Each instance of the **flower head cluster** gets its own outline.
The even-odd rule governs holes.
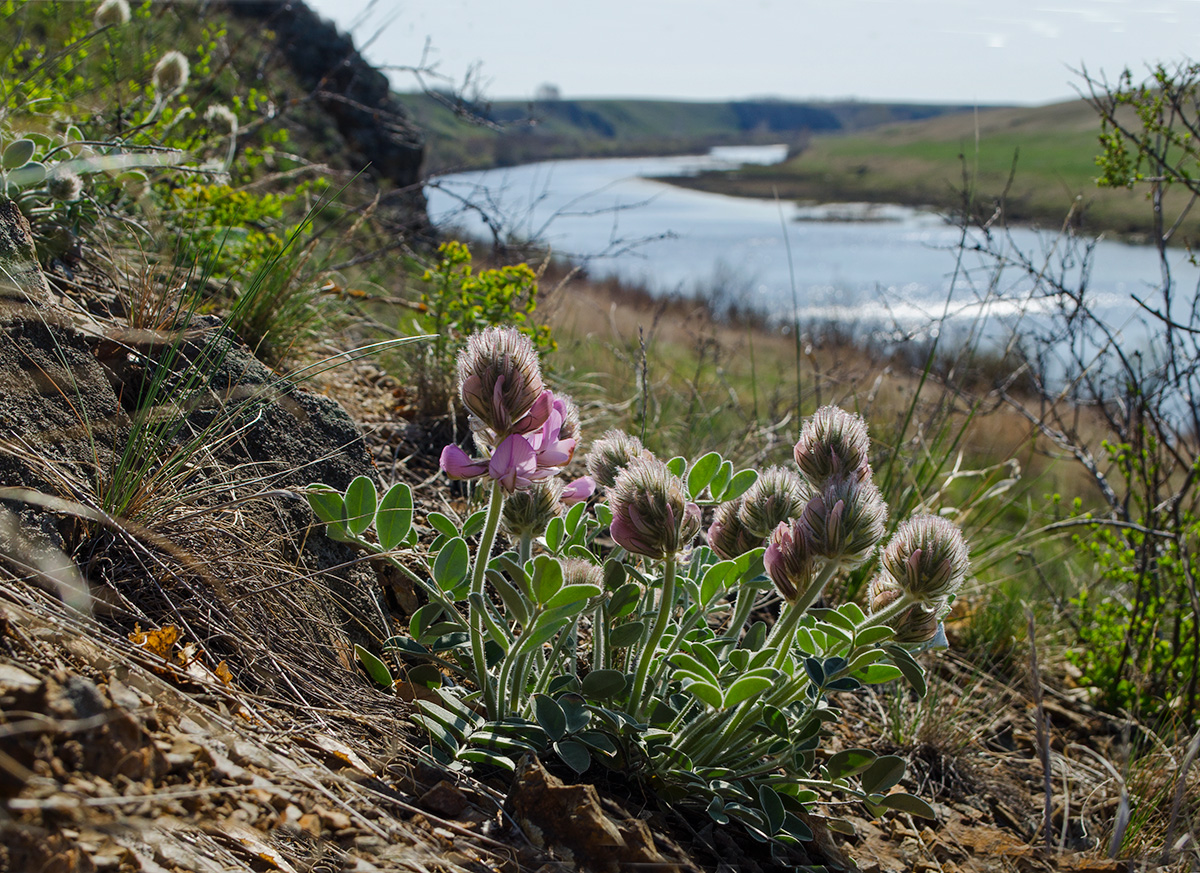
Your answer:
[[[762,545],[763,537],[753,535],[740,520],[740,512],[743,505],[742,497],[719,505],[714,511],[712,520],[706,535],[707,544],[723,559],[731,560],[749,551]]]
[[[219,133],[224,135],[237,133],[239,126],[237,115],[228,106],[221,104],[213,104],[208,107],[204,114],[204,119]]]
[[[595,441],[586,459],[588,473],[600,487],[610,488],[614,487],[618,474],[636,458],[650,455],[638,438],[616,429],[606,432],[600,439]]]
[[[804,424],[793,454],[801,474],[776,467],[768,469],[740,500],[718,507],[707,535],[710,546],[724,558],[731,558],[763,543],[764,537],[769,537],[763,562],[780,595],[791,602],[808,589],[822,563],[829,571],[856,567],[872,557],[885,531],[887,507],[873,479],[869,461],[869,440],[864,419],[833,406],[819,408]]]
[[[775,466],[764,471],[744,496],[717,506],[707,536],[708,545],[724,559],[731,559],[763,544],[765,538],[780,524],[799,517],[812,493],[809,485],[794,472]]]
[[[770,579],[784,600],[792,602],[808,587],[813,577],[815,553],[800,520],[789,522],[781,522],[770,535],[769,543],[763,557],[764,564]]]
[[[131,17],[131,11],[127,0],[104,0],[97,8],[94,15],[94,22],[97,27],[104,27],[121,25],[129,22]]]
[[[649,455],[632,459],[617,477],[611,490],[610,505],[613,515],[610,531],[613,540],[630,552],[652,558],[659,559],[675,554],[687,545],[700,530],[700,507],[688,501],[682,480],[671,472],[665,463]]]
[[[74,202],[82,196],[83,190],[83,180],[77,175],[70,172],[61,172],[54,175],[48,180],[47,189],[52,198],[61,202]]]
[[[182,90],[188,82],[190,69],[188,60],[182,53],[176,50],[172,50],[165,53],[156,64],[152,74],[152,84],[162,97],[169,97]]]
[[[895,629],[897,643],[922,643],[934,638],[940,620],[948,610],[950,598],[957,592],[969,571],[968,549],[960,529],[948,520],[933,515],[917,515],[903,522],[882,552],[880,572],[871,583],[869,591],[869,607],[872,613],[880,612],[906,594],[914,603],[887,621]]]
[[[473,459],[457,445],[447,445],[441,454],[440,465],[450,478],[465,479],[488,475],[509,494],[550,478],[571,461],[577,441],[578,415],[569,399],[557,396],[543,386],[537,355],[529,338],[513,328],[491,328],[470,338],[458,361],[461,398],[472,416],[471,427],[482,458]]]
[[[835,477],[864,477],[870,475],[869,456],[870,445],[866,424],[860,416],[849,413],[836,406],[827,406],[819,409],[803,424],[799,439],[794,448],[794,458],[802,473],[814,484]]]

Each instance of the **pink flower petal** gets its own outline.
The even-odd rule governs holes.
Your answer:
[[[493,454],[488,465],[488,473],[494,479],[509,493],[529,485],[538,471],[536,453],[523,436],[515,433],[502,441]]]
[[[588,499],[596,492],[597,482],[590,476],[583,476],[572,481],[565,486],[559,500],[565,505],[569,506]]]
[[[439,464],[441,469],[452,479],[468,479],[478,477],[488,472],[488,463],[484,461],[473,461],[458,445],[447,445],[442,451]]]

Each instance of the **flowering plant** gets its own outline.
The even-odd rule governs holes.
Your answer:
[[[432,738],[428,753],[453,766],[489,765],[512,770],[518,754],[551,750],[580,774],[597,762],[638,773],[667,801],[700,804],[716,823],[738,821],[756,837],[786,841],[812,839],[804,818],[824,796],[856,797],[873,815],[891,809],[933,817],[925,801],[894,789],[905,771],[902,759],[857,748],[824,755],[820,748],[838,714],[835,694],[903,677],[924,695],[924,678],[912,651],[936,640],[942,616],[969,569],[966,546],[956,526],[934,516],[916,516],[902,523],[883,552],[866,611],[852,601],[833,607],[822,600],[830,581],[874,559],[886,531],[887,508],[871,477],[869,437],[863,419],[831,406],[807,420],[795,449],[796,469],[740,470],[714,452],[693,461],[657,458],[632,437],[612,431],[596,442],[586,461],[590,477],[580,489],[605,488],[604,501],[558,505],[564,487],[554,476],[570,461],[579,436],[572,405],[545,390],[530,342],[515,331],[490,330],[472,338],[460,359],[460,386],[481,458],[447,446],[441,465],[449,477],[490,479],[488,506],[459,525],[434,512],[428,519],[438,532],[427,574],[405,569],[428,595],[404,634],[387,641],[410,673],[428,679],[437,700],[418,700],[414,718]],[[374,490],[355,484],[343,496],[324,486],[311,486],[309,500],[332,534],[387,554],[413,541],[411,531],[392,520],[398,505],[412,515],[408,491],[373,508]],[[374,675],[390,683],[390,671],[375,656],[359,653]],[[516,550],[493,548],[502,521]],[[362,536],[374,519],[379,545]],[[699,537],[705,510],[713,516],[705,537]]]

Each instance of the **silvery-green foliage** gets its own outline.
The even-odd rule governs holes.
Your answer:
[[[799,813],[819,814],[827,800],[857,799],[873,817],[891,809],[932,818],[928,803],[894,789],[905,771],[902,759],[858,748],[825,755],[821,750],[840,714],[836,695],[902,678],[924,696],[924,673],[911,652],[924,645],[966,568],[964,555],[947,583],[944,560],[935,563],[938,603],[925,603],[931,589],[907,580],[864,612],[856,603],[821,606],[826,583],[878,552],[886,509],[878,499],[863,452],[821,464],[820,433],[840,417],[826,411],[804,439],[809,471],[795,487],[777,472],[772,474],[805,501],[783,511],[787,532],[726,559],[696,537],[687,506],[715,507],[716,519],[732,519],[759,476],[711,453],[689,464],[683,457],[655,463],[654,475],[626,477],[605,502],[576,504],[550,516],[544,530],[512,551],[491,553],[505,495],[495,486],[489,506],[460,523],[436,512],[426,518],[435,535],[418,558],[408,489],[395,485],[377,504],[374,486],[357,479],[343,495],[325,486],[310,486],[308,499],[330,535],[392,559],[420,586],[428,601],[412,614],[407,633],[388,640],[385,649],[404,666],[407,681],[428,684],[436,700],[420,701],[414,719],[429,738],[428,754],[450,767],[513,767],[524,752],[552,753],[580,774],[597,765],[634,773],[669,803],[697,805],[718,824],[737,822],[757,838],[789,842],[812,838]],[[678,535],[632,551],[606,535],[614,520],[613,499],[628,527],[657,512],[673,520]],[[755,607],[771,603],[778,589],[764,566],[764,546],[808,549],[805,559],[772,558],[788,571],[784,603],[772,628],[754,619]],[[904,554],[906,573],[922,573],[925,562],[894,543],[888,557]],[[365,667],[383,685],[392,680],[377,658],[360,653]],[[833,429],[842,455],[866,438]],[[935,619],[914,625],[913,608]],[[830,827],[845,830],[848,824],[830,816]],[[612,434],[598,450],[611,456]]]

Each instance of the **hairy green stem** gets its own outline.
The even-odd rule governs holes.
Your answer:
[[[471,594],[484,597],[484,580],[504,501],[504,494],[499,481],[493,481],[487,515],[476,553],[472,576]],[[476,681],[482,692],[489,719],[498,719],[498,705],[495,685],[488,674],[484,642],[484,617],[479,609],[471,608],[470,613],[470,638]]]
[[[675,597],[676,554],[669,554],[664,561],[664,578],[657,618],[639,658],[627,711],[630,716],[636,718],[640,716],[641,703],[646,681],[652,662],[656,660],[655,653],[668,624]]]

